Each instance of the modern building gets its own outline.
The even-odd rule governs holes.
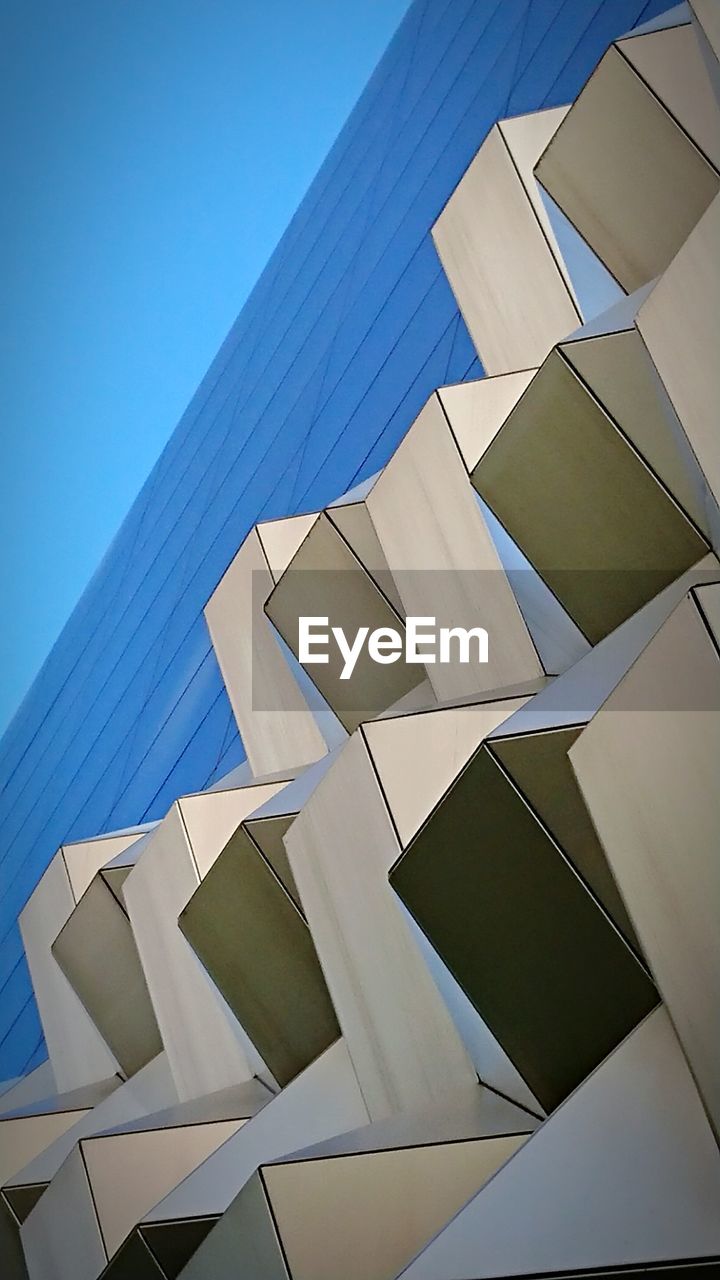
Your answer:
[[[720,1263],[720,1102],[714,1029],[720,994],[717,765],[720,760],[720,457],[717,440],[720,291],[720,17],[716,0],[677,6],[621,0],[416,0],[0,747],[3,890],[0,1187],[8,1268],[33,1280],[226,1280],[479,1280],[479,1276],[714,1275]],[[430,619],[456,634],[450,660],[406,661],[398,651]],[[488,644],[481,662],[462,660],[458,633],[482,627]],[[364,628],[350,679],[330,642]],[[315,666],[300,641],[308,617],[329,660]]]
[[[664,0],[556,4],[549,0],[453,0],[448,4],[431,1],[411,8],[1,744],[0,1076],[20,1074],[45,1054],[16,921],[20,910],[59,844],[160,817],[178,795],[210,785],[244,757],[202,614],[204,605],[253,523],[326,503],[383,465],[434,387],[481,375],[481,368],[430,236],[431,227],[496,119],[570,102],[611,40],[664,9]]]

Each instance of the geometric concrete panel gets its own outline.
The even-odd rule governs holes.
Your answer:
[[[274,585],[274,578],[256,528],[249,533],[205,606],[205,616],[214,649],[250,765],[256,776],[310,763],[326,754],[327,746],[312,712],[285,659],[262,608]]]
[[[233,1135],[266,1100],[268,1093],[254,1083],[218,1093],[196,1102],[186,1103],[80,1140],[20,1229],[29,1246],[28,1259],[32,1280],[43,1280],[46,1273],[56,1280],[96,1280],[142,1216],[225,1140]],[[32,1253],[37,1241],[43,1241],[53,1261],[53,1271],[33,1267]],[[87,1211],[79,1206],[83,1199],[92,1207],[94,1224],[90,1233],[82,1225],[87,1222]],[[78,1220],[77,1236],[69,1240],[66,1219],[76,1213]],[[85,1180],[72,1176],[68,1188],[68,1169],[74,1169],[79,1156]],[[86,1254],[81,1251],[82,1234],[88,1234]],[[97,1254],[96,1228],[99,1234],[103,1258]]]
[[[145,845],[141,857],[124,883],[123,893],[157,1021],[181,1100],[229,1087],[262,1072],[262,1065],[252,1050],[252,1046],[179,929],[177,919],[212,864],[244,817],[282,788],[283,782],[186,797],[177,801]]]
[[[703,142],[717,137],[717,109],[710,92],[700,52],[688,25],[623,41],[611,47],[562,122],[535,170],[540,182],[627,292],[634,291],[664,271],[720,188],[717,160],[703,153]],[[642,58],[657,68],[656,82],[652,88],[629,61],[627,46],[633,46],[636,63]],[[663,69],[675,66],[669,77]]]
[[[119,1082],[118,1077],[100,1084],[96,1084],[0,1115],[0,1187],[26,1165],[116,1088]]]
[[[531,381],[536,369],[529,369],[523,371],[494,376],[475,381],[441,387],[436,392],[468,473],[472,472],[478,461]]]
[[[53,955],[112,1051],[126,1076],[131,1076],[161,1052],[163,1048],[128,916],[99,871],[92,881],[52,945]]]
[[[557,246],[532,175],[533,166],[561,122],[568,108],[559,108],[503,122],[493,127],[432,229],[435,246],[486,373],[501,374],[537,366],[555,342],[577,327],[580,314]]]
[[[465,769],[391,871],[390,882],[543,1107],[549,1111],[558,1106],[659,1000],[649,977],[485,744]]]
[[[561,348],[551,353],[478,464],[473,476],[475,487],[590,642],[595,644],[702,557],[708,546],[568,363]]]
[[[720,201],[718,197],[694,229],[663,277],[658,282],[638,312],[637,326],[672,402],[716,501],[720,503],[720,444],[716,427],[720,411],[720,371],[716,355],[720,345],[720,272],[716,269],[720,255]]]
[[[677,607],[570,750],[570,760],[641,943],[716,1130],[720,1136],[720,1075],[718,1071],[717,1015],[720,1008],[720,942],[716,918],[720,899],[720,797],[717,784],[720,755],[720,656],[702,610],[702,598],[720,599],[720,586],[706,586],[691,594]],[[674,689],[673,710],[667,707],[667,688]]]
[[[116,644],[133,668],[148,637],[171,621],[170,656],[201,602],[240,738],[236,743],[206,680],[193,680],[189,649],[166,690],[135,717],[119,666],[101,671],[81,637],[59,649],[68,677],[41,728],[31,698],[7,738],[0,810],[8,819],[9,910],[21,891],[15,872],[43,864],[44,819],[77,825],[113,800],[113,779],[91,764],[108,701],[122,700],[114,736],[130,744],[149,715],[165,727],[130,787],[141,815],[170,787],[163,820],[62,846],[25,905],[22,929],[50,1059],[26,1077],[0,1081],[0,1280],[137,1280],[475,1280],[709,1276],[720,1268],[720,1086],[718,1079],[720,840],[720,564],[710,548],[720,548],[720,0],[691,0],[619,36],[644,0],[593,0],[585,16],[567,0],[415,0],[379,80],[390,114],[367,129],[361,108],[350,129],[357,180],[316,218],[310,201],[292,225],[317,230],[304,247],[293,232],[270,271],[271,293],[225,352],[197,399],[209,415],[201,442],[180,434],[178,485],[126,548],[151,574],[121,581]],[[21,965],[8,981],[8,1061],[38,1060]],[[536,100],[560,104],[605,31],[616,39],[574,104],[491,122]],[[198,527],[173,587],[172,508]],[[71,738],[84,711],[91,768],[86,777]],[[206,790],[177,797],[172,778],[220,778]],[[65,747],[76,803],[66,807],[58,763]],[[268,383],[268,333],[285,374]],[[437,76],[415,60],[437,42]],[[253,431],[253,413],[265,404],[269,435]],[[217,454],[239,431],[236,461]],[[333,159],[314,190],[335,182]],[[58,686],[51,662],[40,692]]]
[[[396,716],[389,716],[364,724],[361,731],[401,844],[406,846],[485,737],[526,702],[527,698],[504,698],[496,696],[488,700]]]
[[[377,1122],[299,1150],[272,1163],[262,1160],[259,1172],[247,1182],[193,1262],[187,1277],[229,1280],[235,1275],[291,1277],[295,1280],[392,1280],[399,1269],[526,1139],[538,1123],[503,1098],[475,1085],[437,1106]]]
[[[298,1161],[264,1166],[256,1177],[265,1194],[278,1235],[279,1248],[293,1280],[355,1280],[393,1280],[399,1271],[523,1144],[527,1137],[521,1133],[483,1138],[314,1159],[298,1154]],[[214,1276],[232,1278],[233,1272],[214,1271]],[[248,1188],[238,1197],[241,1202]]]
[[[112,1257],[136,1222],[180,1180],[242,1126],[244,1118],[223,1121],[105,1136],[83,1140],[82,1147],[108,1259]]]
[[[102,1273],[102,1280],[168,1280],[144,1239],[136,1232],[131,1232]]]
[[[709,538],[713,522],[711,515],[713,504],[707,483],[681,425],[636,327],[583,338],[581,330],[572,341],[561,344],[562,354],[660,481],[702,533]]]
[[[710,553],[599,643],[562,675],[551,681],[522,707],[498,727],[497,737],[515,736],[533,732],[585,725],[599,709],[675,608],[691,589],[720,582],[720,564],[714,554]],[[668,689],[668,705],[672,705],[673,690]]]
[[[114,833],[110,833],[91,839],[65,844],[60,847],[75,901],[80,900],[100,867],[126,854],[129,859],[135,858],[140,840],[148,836],[157,824],[151,823]]]
[[[476,1280],[487,1277],[525,1275],[548,1276],[623,1274],[622,1267],[638,1267],[643,1275],[672,1276],[676,1272],[652,1269],[651,1264],[717,1257],[720,1253],[720,1155],[666,1013],[660,1008],[640,1025],[557,1112],[551,1116],[485,1188],[466,1207],[402,1273],[402,1280]]]
[[[368,1117],[345,1046],[338,1041],[270,1102],[147,1214],[139,1226],[139,1231],[149,1241],[157,1238],[154,1234],[159,1226],[176,1222],[200,1222],[220,1218],[260,1164],[366,1124]],[[211,1238],[213,1250],[226,1236],[228,1220],[225,1215],[212,1230]],[[203,1245],[184,1276],[195,1275],[206,1250]]]
[[[223,1280],[242,1276],[258,1280],[290,1280],[271,1210],[263,1185],[257,1174],[253,1174],[221,1221],[190,1262],[185,1273],[187,1280]]]
[[[20,1234],[30,1280],[96,1280],[108,1261],[102,1238],[98,1219],[91,1197],[87,1172],[80,1147],[76,1145],[20,1228]]]
[[[274,581],[277,582],[285,571],[300,545],[314,524],[316,517],[314,513],[296,515],[269,521],[260,522],[255,526],[258,538]]]
[[[366,504],[401,597],[404,616],[435,617],[437,626],[484,627],[490,630],[487,663],[428,663],[427,675],[438,699],[454,699],[541,677],[544,673],[469,481],[468,474],[451,431],[439,396],[431,396],[366,498]]]
[[[177,801],[193,862],[201,879],[206,875],[230,837],[245,818],[257,808],[280,794],[294,774],[285,773],[269,781],[254,778],[242,786],[218,788],[211,793],[202,792],[183,796]]]
[[[254,842],[279,881],[298,909],[302,914],[302,907],[292,873],[284,843],[284,837],[298,810],[294,812],[264,817],[247,819],[243,826],[249,836]]]
[[[402,603],[388,565],[388,561],[372,521],[369,509],[369,499],[376,485],[384,473],[380,472],[369,486],[363,502],[349,502],[343,499],[327,508],[326,513],[330,521],[346,542],[355,556],[381,589],[395,610],[402,615]]]
[[[718,12],[717,0],[688,0],[688,8],[693,21],[694,31],[699,45],[709,81],[717,103],[720,105],[720,16]]]
[[[24,1186],[7,1186],[3,1188],[2,1197],[10,1222],[14,1221],[17,1226],[21,1225],[32,1210],[48,1184],[43,1183]]]
[[[2,1195],[15,1213],[15,1203],[19,1199],[25,1202],[32,1197],[36,1200],[53,1178],[80,1138],[157,1111],[175,1103],[177,1099],[164,1053],[124,1084],[115,1077],[113,1091],[94,1104],[90,1110],[76,1112],[74,1123],[8,1180],[2,1188]]]
[[[689,7],[702,37],[706,43],[708,56],[706,61],[715,61],[715,72],[717,76],[717,61],[720,57],[720,13],[716,0],[690,0]]]
[[[689,10],[685,22],[640,37],[632,34],[617,42],[618,48],[655,95],[660,99],[682,128],[716,169],[720,169],[720,113],[713,97],[711,84],[701,57]]]
[[[390,627],[402,633],[402,622],[381,583],[388,570],[373,574],[364,566],[332,520],[333,510],[320,514],[293,558],[288,569],[267,599],[266,614],[296,657],[299,651],[299,620],[300,616],[328,618],[326,628],[341,627],[351,639],[363,625],[373,629]],[[328,663],[308,665],[307,673],[346,729],[351,732],[362,720],[379,714],[421,683],[426,675],[422,665],[407,665],[402,661],[381,665],[373,661],[366,646],[362,651],[350,679],[341,680],[344,661],[337,646],[331,644],[326,652]]]
[[[497,549],[504,569],[543,669],[554,675],[564,672],[586,654],[590,645],[549,588],[487,506],[476,493],[477,501]]]
[[[568,752],[583,730],[583,725],[562,727],[515,736],[501,736],[501,729],[488,743],[489,750],[500,763],[527,804],[545,826],[563,853],[602,905],[630,945],[639,950],[636,938],[623,901],[586,807],[570,763]]]
[[[179,926],[279,1085],[285,1085],[341,1035],[307,924],[297,906],[242,823],[232,837],[179,916]]]
[[[128,1237],[128,1243],[136,1242],[143,1245],[159,1266],[158,1274],[162,1280],[172,1280],[180,1274],[183,1268],[209,1233],[215,1222],[214,1217],[194,1220],[160,1223],[138,1229]],[[106,1280],[117,1277],[121,1280],[122,1274],[117,1265],[123,1250],[122,1248]],[[136,1276],[130,1270],[127,1280],[136,1280]]]
[[[376,1123],[259,1168],[259,1179],[269,1204],[290,1275],[296,1280],[367,1280],[393,1280],[399,1269],[457,1212],[527,1139],[537,1123],[504,1100],[477,1086],[442,1106]]]
[[[457,981],[397,895],[396,900],[400,906],[430,974],[452,1019],[454,1025],[482,1086],[523,1109],[526,1120],[532,1122],[544,1116],[544,1110]]]
[[[49,1056],[54,1070],[57,1091],[67,1092],[98,1080],[107,1079],[119,1070],[118,1063],[51,953],[51,945],[67,921],[97,869],[139,840],[144,828],[137,831],[94,839],[61,847],[51,861],[20,914],[19,924]]]
[[[339,1134],[292,1152],[290,1156],[277,1158],[285,1161],[326,1159],[418,1147],[427,1144],[435,1145],[481,1138],[533,1133],[539,1126],[540,1118],[533,1116],[510,1100],[481,1084],[475,1083],[460,1090],[450,1092],[442,1102],[422,1109],[399,1113],[379,1121],[366,1123],[352,1131]]]
[[[380,1119],[397,1111],[427,1106],[475,1079],[473,1069],[386,876],[401,851],[362,736],[358,732],[343,746],[288,832],[285,842],[295,880],[342,1032],[372,1119]]]

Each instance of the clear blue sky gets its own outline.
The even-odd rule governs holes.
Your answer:
[[[0,352],[0,593],[0,733],[19,704],[397,26],[409,0],[0,0]]]

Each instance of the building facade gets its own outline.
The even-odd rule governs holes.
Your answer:
[[[0,1087],[0,1251],[12,1280],[466,1280],[598,1275],[711,1276],[720,1267],[720,1095],[717,1070],[720,699],[720,380],[720,27],[717,0],[678,5],[416,1],[2,744],[5,1084]]]
[[[253,522],[327,503],[384,463],[435,386],[480,376],[480,365],[430,237],[430,228],[495,120],[565,103],[575,95],[611,39],[664,9],[663,0],[577,4],[538,0],[414,3],[0,746],[2,895],[0,1075],[16,1075],[40,1060],[44,1051],[16,922],[20,909],[61,842],[158,818],[178,795],[209,785],[244,757],[202,614],[204,605]]]

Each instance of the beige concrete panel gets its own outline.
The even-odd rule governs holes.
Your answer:
[[[491,739],[558,727],[584,724],[594,715],[677,605],[691,588],[720,580],[720,565],[715,555],[709,554],[605,638],[569,670],[551,682],[493,732]]]
[[[20,1234],[30,1280],[96,1280],[106,1265],[107,1259],[90,1193],[86,1170],[80,1149],[76,1148],[65,1161],[55,1177],[21,1227]]]
[[[204,877],[241,822],[256,809],[282,790],[286,783],[281,781],[276,783],[254,785],[230,790],[195,794],[182,797],[177,802],[194,862],[200,879]]]
[[[535,369],[489,377],[473,382],[442,387],[437,393],[468,471],[472,471],[532,379]]]
[[[52,946],[53,955],[126,1075],[131,1076],[157,1056],[163,1048],[129,919],[99,872],[91,882]]]
[[[489,661],[485,664],[471,663],[427,664],[426,672],[438,698],[450,699],[541,677],[544,673],[475,496],[437,395],[432,395],[367,498],[367,506],[397,584],[406,615],[436,617],[438,626],[485,627],[489,637]]]
[[[368,1116],[346,1046],[341,1039],[333,1045],[273,1099],[238,1132],[183,1181],[145,1217],[148,1223],[223,1213],[259,1164],[367,1123]]]
[[[701,558],[708,544],[658,482],[652,472],[569,365],[562,348],[552,352],[482,458],[472,477],[477,490],[592,644],[597,643]]]
[[[290,649],[297,655],[299,651],[299,617],[328,617],[328,627],[340,627],[351,641],[362,626],[370,629],[389,628],[402,632],[403,623],[383,591],[379,573],[375,578],[362,564],[329,517],[336,517],[334,507],[330,513],[321,515],[267,602],[267,614]],[[327,663],[308,665],[308,674],[343,726],[350,732],[363,720],[379,714],[420,683],[425,676],[422,666],[399,662],[385,665],[375,662],[364,645],[350,679],[341,679],[345,663],[337,645],[331,643],[326,651]]]
[[[292,873],[284,844],[284,837],[295,815],[289,814],[257,820],[248,819],[246,826],[247,833],[259,849],[287,893],[302,915],[302,906]]]
[[[720,113],[692,24],[687,24],[620,40],[617,47],[717,170],[720,166]]]
[[[177,1095],[165,1056],[163,1052],[155,1060],[117,1088],[106,1098],[75,1120],[74,1124],[6,1182],[9,1187],[46,1183],[51,1181],[79,1139],[93,1133],[121,1124],[162,1109],[177,1101]]]
[[[485,1277],[572,1271],[716,1255],[720,1249],[720,1155],[666,1012],[662,1008],[651,1014],[544,1124],[402,1274],[403,1280],[481,1280]]]
[[[716,58],[720,58],[720,10],[716,0],[690,0],[690,8],[702,30],[706,39]]]
[[[570,106],[560,106],[498,121],[498,128],[507,147],[531,205],[554,257],[576,311],[581,316],[582,311],[568,270],[555,236],[540,189],[534,174],[534,167],[568,112]]]
[[[528,699],[501,699],[454,708],[441,708],[427,712],[370,722],[363,726],[362,732],[401,843],[406,845],[484,738],[525,703]]]
[[[667,271],[638,312],[637,325],[676,410],[716,500],[720,502],[720,433],[716,430],[720,412],[720,363],[716,357],[720,346],[720,271],[716,268],[720,257],[720,201],[714,200]]]
[[[426,965],[449,1013],[482,1085],[486,1085],[525,1109],[524,1114],[531,1124],[534,1117],[543,1118],[545,1111],[458,982],[423,932],[401,899],[396,897]]]
[[[285,570],[317,518],[316,512],[304,515],[295,516],[259,523],[256,527],[258,536],[275,583]]]
[[[425,679],[413,689],[381,713],[378,719],[388,718],[420,710],[429,710],[438,704],[430,682]]]
[[[475,1139],[532,1133],[541,1121],[481,1084],[475,1085],[452,1093],[443,1103],[416,1111],[404,1112],[367,1124],[356,1130],[338,1135],[294,1152],[288,1158],[288,1163],[358,1154],[363,1154],[459,1142]]]
[[[179,805],[175,804],[153,835],[124,884],[124,895],[160,1032],[181,1100],[211,1093],[250,1078],[254,1073],[248,1061],[246,1038],[179,929],[176,920],[201,881]],[[210,805],[215,798],[214,793],[206,798]]]
[[[584,802],[568,757],[568,751],[582,731],[582,725],[511,737],[495,736],[489,748],[531,809],[550,833],[557,844],[636,952],[642,954],[622,899]]]
[[[339,531],[351,548],[354,553],[373,578],[397,612],[402,614],[402,603],[367,508],[367,502],[345,503],[328,509],[326,513],[328,518]]]
[[[610,48],[563,121],[535,170],[540,181],[622,286],[630,293],[664,271],[718,191],[720,177],[615,46]],[[705,97],[704,73],[688,82],[677,80],[678,92]],[[670,37],[683,43],[682,27],[668,33]]]
[[[262,605],[275,584],[257,532],[253,530],[247,537],[206,605],[205,615],[215,652],[246,752],[254,773],[258,776],[316,761],[327,752],[326,744],[304,697],[287,665],[263,611]],[[258,709],[263,702],[273,710]]]
[[[198,1124],[122,1134],[102,1135],[82,1141],[82,1146],[93,1198],[107,1255],[110,1259],[135,1224],[184,1177],[244,1125],[244,1118],[205,1124]]]
[[[255,1174],[245,1185],[228,1212],[213,1229],[209,1237],[190,1260],[183,1273],[184,1280],[228,1280],[232,1277],[245,1276],[254,1280],[290,1280],[266,1195],[259,1175]]]
[[[720,1076],[718,1072],[718,1011],[720,1007],[720,937],[716,923],[720,893],[720,795],[717,784],[720,755],[720,658],[691,596],[676,609],[568,753],[613,872],[716,1129],[720,1135]],[[679,710],[653,709],[667,706],[667,687],[674,689]],[[682,710],[684,686],[688,686],[687,710]]]
[[[562,345],[563,354],[669,491],[706,537],[711,536],[712,522],[710,517],[712,498],[696,459],[637,329],[632,328],[587,340],[580,339]]]
[[[388,871],[401,850],[376,781],[362,737],[356,733],[342,749],[285,838],[290,862],[333,1002],[371,1119],[379,1119],[400,1110],[427,1105],[474,1080],[473,1068],[387,881]]]
[[[317,1262],[317,1276],[378,1276],[388,1274],[388,1259],[400,1251],[407,1231],[424,1231],[420,1223],[425,1212],[425,1239],[430,1234],[434,1216],[442,1223],[444,1198],[462,1197],[466,1158],[458,1147],[475,1145],[470,1139],[500,1135],[500,1142],[508,1141],[507,1135],[525,1133],[535,1125],[530,1117],[496,1095],[475,1086],[443,1105],[368,1125],[295,1152],[285,1165],[268,1167],[249,1180],[184,1273],[187,1277],[226,1280],[246,1272],[251,1277],[275,1275],[281,1251],[274,1231],[268,1233],[269,1207],[265,1192],[265,1173],[274,1213],[281,1208],[283,1221],[282,1245],[293,1277],[306,1273],[295,1270],[303,1260],[311,1267]],[[356,1240],[354,1234],[362,1213],[377,1245],[377,1254],[369,1266],[368,1239]],[[440,1154],[437,1171],[426,1169],[427,1159],[422,1150],[432,1145]],[[478,1167],[473,1159],[467,1176],[472,1190],[478,1188]],[[459,1149],[445,1162],[441,1143],[454,1143]],[[307,1207],[306,1228],[303,1232],[299,1220],[300,1198]],[[409,1205],[419,1180],[417,1214]],[[397,1162],[397,1147],[416,1146]],[[374,1192],[389,1199],[380,1206],[374,1201]],[[371,1190],[368,1174],[379,1175]],[[377,1171],[372,1153],[380,1154]],[[234,1143],[239,1146],[251,1126]],[[280,1184],[275,1195],[276,1169]],[[344,1256],[337,1257],[345,1239]]]
[[[377,1152],[357,1155],[266,1166],[261,1172],[293,1280],[368,1280],[393,1280],[400,1268],[453,1216],[527,1139],[522,1134]]]
[[[240,1084],[184,1102],[175,1102],[159,1111],[144,1115],[110,1128],[97,1131],[97,1136],[112,1136],[192,1126],[238,1119],[247,1120],[264,1107],[275,1095],[257,1077]]]
[[[80,900],[99,868],[132,846],[148,828],[142,827],[137,829],[117,834],[112,833],[94,839],[81,841],[63,845],[62,850],[72,891],[76,902]]]
[[[74,1110],[61,1110],[31,1115],[0,1117],[0,1186],[6,1183],[9,1179],[43,1151],[51,1143],[70,1128],[76,1121],[86,1114],[88,1108]]]
[[[243,823],[179,917],[178,925],[279,1086],[285,1086],[336,1039],[340,1033],[307,923],[255,845]]]
[[[577,327],[579,316],[566,282],[555,242],[547,237],[499,126],[493,128],[433,227],[432,234],[441,261],[486,372],[492,376],[538,365],[556,341]],[[512,131],[516,144],[524,128],[528,139],[537,135],[538,123],[530,118],[531,123],[514,122]],[[548,133],[534,157],[536,161],[555,124],[556,112],[551,112]],[[523,165],[530,157],[522,146]]]
[[[44,1034],[58,1089],[62,1093],[111,1076],[119,1070],[119,1065],[51,953],[51,944],[68,919],[76,904],[62,850],[55,855],[20,915],[19,924]]]

